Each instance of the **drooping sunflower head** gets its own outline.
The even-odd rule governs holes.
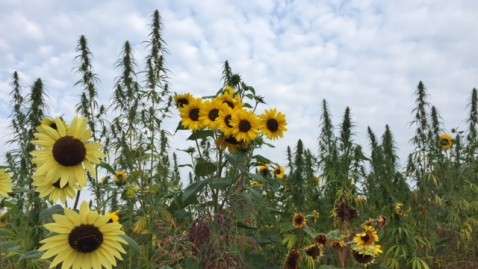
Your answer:
[[[359,215],[357,210],[349,205],[348,203],[344,202],[339,202],[341,203],[337,204],[332,212],[332,216],[338,219],[343,222],[346,221],[350,221],[358,217]]]
[[[260,116],[260,129],[265,136],[271,140],[275,140],[283,137],[285,131],[287,131],[287,124],[286,120],[285,115],[279,112],[275,109],[266,110],[264,114]]]
[[[4,170],[6,169],[0,169],[0,196],[3,196],[8,197],[10,192],[12,192],[12,181],[10,175]]]
[[[232,132],[235,138],[239,141],[251,142],[258,136],[259,132],[259,122],[257,116],[251,111],[243,109],[234,110],[230,124],[233,128]]]
[[[189,104],[185,105],[180,108],[180,113],[182,125],[186,128],[190,129],[190,130],[194,131],[204,128],[203,124],[200,119],[200,112],[202,105],[202,99],[198,98],[195,98],[191,100],[190,99]]]
[[[114,177],[114,181],[117,185],[121,185],[120,186],[125,184],[127,180],[127,173],[124,171],[117,171]]]
[[[295,249],[291,251],[288,256],[285,263],[285,269],[298,269],[299,267],[301,256],[300,251],[296,249]]]
[[[313,259],[317,261],[324,255],[322,247],[318,244],[313,244],[308,246],[304,249],[305,253]]]
[[[373,262],[375,257],[373,255],[363,254],[362,254],[358,251],[353,251],[353,257],[356,262],[362,265],[367,265]]]
[[[39,198],[47,197],[51,201],[55,203],[59,201],[66,205],[67,199],[73,199],[76,195],[76,190],[80,190],[82,188],[77,185],[70,185],[67,181],[67,184],[62,187],[60,184],[60,178],[56,181],[48,180],[45,175],[33,175],[33,181],[32,185],[36,187],[35,191],[39,193]]]
[[[244,151],[248,149],[250,143],[237,141],[235,137],[233,136],[220,136],[220,137],[216,139],[216,143],[219,149],[223,151],[227,149],[230,153],[235,153],[239,151],[240,150]]]
[[[324,246],[327,244],[328,240],[328,239],[327,235],[323,233],[319,233],[314,239],[317,244]]]
[[[297,228],[298,229],[303,228],[306,224],[306,219],[305,215],[304,215],[300,213],[295,213],[293,219],[293,226]]]
[[[78,183],[82,187],[86,186],[87,181],[86,172],[87,170],[92,177],[96,176],[96,172],[93,165],[99,163],[101,158],[105,157],[105,153],[101,152],[102,144],[89,141],[93,133],[88,128],[88,120],[82,117],[75,117],[68,127],[65,125],[60,118],[55,118],[56,129],[46,125],[42,125],[37,128],[38,132],[34,134],[36,139],[31,143],[41,148],[32,152],[33,162],[38,166],[34,174],[41,175],[46,175],[46,178],[54,182],[60,179],[61,188],[67,184],[74,186]]]
[[[274,170],[274,174],[275,178],[280,179],[284,179],[285,175],[285,168],[282,166],[277,166]]]
[[[121,255],[126,253],[122,244],[128,243],[121,237],[124,233],[120,224],[116,223],[108,223],[109,219],[107,216],[100,215],[95,211],[90,211],[88,203],[82,202],[79,213],[67,208],[64,209],[64,215],[53,214],[53,218],[55,222],[43,225],[48,230],[56,234],[39,242],[43,245],[38,249],[44,252],[40,259],[49,259],[54,257],[50,265],[51,269],[61,263],[63,268],[70,268],[74,265],[77,268],[110,268],[117,265],[116,260],[123,260]]]
[[[439,139],[439,143],[442,149],[445,150],[450,150],[452,148],[453,144],[453,139],[451,135],[447,134],[442,134]]]
[[[185,94],[175,95],[174,98],[176,106],[179,109],[190,103],[194,98],[191,94],[187,93]]]
[[[200,120],[204,126],[214,130],[219,128],[220,122],[219,114],[225,105],[220,100],[216,98],[217,99],[210,100],[203,102],[203,104],[200,111]]]

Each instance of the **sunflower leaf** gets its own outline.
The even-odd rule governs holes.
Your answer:
[[[191,140],[206,139],[208,137],[212,137],[214,136],[214,132],[210,130],[197,130],[199,131],[194,131],[187,139],[187,140]]]
[[[114,168],[109,164],[105,162],[101,162],[97,165],[105,169],[109,172],[114,175],[115,173],[116,175],[116,172]]]
[[[120,236],[127,242],[129,247],[135,252],[138,253],[140,252],[140,248],[136,241],[127,235],[125,234]]]
[[[43,210],[39,213],[39,217],[40,221],[43,221],[49,218],[54,214],[63,214],[64,212],[64,210],[62,206],[58,204],[55,205],[49,208]]]

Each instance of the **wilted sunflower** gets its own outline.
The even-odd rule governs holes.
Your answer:
[[[203,128],[203,124],[200,120],[200,110],[202,106],[202,99],[198,98],[193,98],[195,99],[190,100],[189,104],[185,105],[184,106],[180,108],[180,115],[182,120],[182,124],[184,127],[194,131],[198,130]]]
[[[322,246],[325,246],[327,244],[328,240],[328,238],[326,234],[322,233],[321,233],[317,235],[314,239],[316,243]]]
[[[299,267],[301,256],[300,251],[295,249],[289,253],[289,254],[285,263],[285,269],[298,269]]]
[[[4,170],[6,169],[0,169],[0,195],[3,196],[7,197],[10,195],[7,193],[12,192],[12,183],[10,175]]]
[[[357,234],[356,235],[353,240],[358,246],[362,246],[365,248],[372,246],[377,242],[378,242],[379,238],[376,231],[373,227],[374,226],[366,226],[364,232]]]
[[[272,140],[275,140],[279,138],[283,137],[285,131],[287,131],[287,124],[286,119],[284,114],[279,112],[275,109],[266,110],[264,114],[260,116],[260,129],[265,136]]]
[[[293,226],[299,229],[304,227],[306,223],[306,219],[304,215],[299,213],[295,213],[294,217],[293,218]]]
[[[443,150],[450,150],[452,148],[453,144],[453,139],[451,135],[447,134],[442,134],[440,137],[439,141],[440,145],[441,146]]]
[[[324,255],[322,247],[318,244],[314,244],[307,246],[304,250],[307,255],[311,257],[315,260],[317,261]]]
[[[47,197],[51,201],[55,203],[60,201],[65,205],[68,198],[73,199],[76,195],[75,190],[82,189],[77,185],[73,186],[68,183],[62,187],[60,185],[60,179],[56,180],[58,181],[47,180],[46,175],[33,175],[33,181],[32,185],[36,187],[34,191],[39,192],[39,198]]]
[[[61,263],[61,269],[72,268],[94,268],[101,269],[102,267],[109,268],[117,265],[116,259],[122,260],[121,253],[125,254],[126,252],[121,244],[128,244],[121,236],[125,234],[121,229],[123,225],[115,223],[107,223],[110,219],[106,216],[100,215],[95,211],[90,211],[89,207],[87,202],[82,202],[79,213],[67,208],[64,209],[64,215],[53,214],[54,223],[45,224],[44,227],[49,231],[58,234],[40,241],[43,245],[38,249],[44,252],[40,259],[49,259],[55,257],[48,268],[54,268]]]
[[[253,112],[244,109],[234,110],[230,124],[233,128],[233,134],[235,138],[239,141],[252,142],[256,138],[259,133],[259,122],[257,117]]]
[[[274,174],[275,178],[282,179],[285,177],[285,168],[282,166],[277,166],[274,170]]]
[[[188,105],[194,98],[191,94],[187,93],[188,94],[184,94],[176,95],[174,97],[175,103],[177,108],[179,109],[186,105]]]
[[[365,265],[367,265],[373,262],[375,257],[373,255],[363,254],[357,251],[353,251],[353,256],[355,261],[360,264]]]
[[[101,158],[105,157],[105,154],[101,152],[102,144],[95,142],[88,142],[93,133],[87,127],[88,121],[82,117],[75,117],[68,128],[59,117],[55,119],[57,130],[46,125],[42,125],[36,129],[40,132],[34,134],[36,139],[31,143],[42,148],[32,152],[33,161],[37,166],[36,175],[44,175],[54,183],[60,178],[60,186],[63,187],[67,184],[74,186],[78,183],[82,187],[86,186],[87,181],[86,170],[94,177],[96,173],[93,164],[98,164]]]
[[[213,130],[218,129],[220,124],[219,118],[219,114],[225,105],[220,100],[216,98],[216,99],[206,101],[202,104],[200,112],[200,116],[199,118],[203,125],[204,126],[209,128]]]

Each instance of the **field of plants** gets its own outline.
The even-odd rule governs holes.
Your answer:
[[[263,156],[261,149],[271,148],[271,141],[280,140],[288,130],[286,115],[267,102],[267,98],[241,78],[226,61],[218,77],[224,83],[208,96],[195,96],[187,92],[175,92],[167,86],[168,70],[165,64],[165,44],[160,14],[157,10],[151,18],[150,33],[146,42],[147,57],[142,61],[135,59],[129,42],[125,42],[117,66],[118,76],[109,105],[99,104],[97,91],[98,75],[94,73],[93,54],[84,35],[79,38],[76,49],[78,102],[75,117],[49,116],[46,87],[40,78],[28,89],[23,87],[18,72],[12,74],[11,85],[10,145],[13,149],[3,153],[5,161],[0,168],[0,268],[204,268],[321,268],[401,268],[424,269],[478,268],[478,98],[476,89],[472,89],[463,113],[468,129],[444,130],[442,120],[435,107],[429,102],[425,84],[418,82],[410,127],[415,133],[409,140],[413,148],[406,161],[399,159],[392,130],[386,125],[384,134],[377,134],[368,128],[368,144],[361,145],[354,141],[354,127],[348,107],[339,122],[334,124],[326,100],[320,101],[321,115],[317,116],[317,151],[306,148],[300,139],[287,147],[287,156]],[[179,132],[188,134],[186,149],[171,148],[170,138]],[[177,129],[166,129],[163,123],[174,114],[177,118]],[[187,163],[178,162],[178,151],[190,157]]]

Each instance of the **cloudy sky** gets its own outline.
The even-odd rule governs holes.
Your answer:
[[[478,87],[478,32],[475,28],[478,21],[478,1],[414,0],[395,1],[375,0],[345,1],[335,0],[292,0],[230,1],[222,0],[102,1],[90,0],[76,1],[46,0],[40,1],[0,0],[0,116],[2,140],[9,136],[6,127],[10,110],[11,75],[18,70],[25,94],[37,78],[42,78],[49,96],[50,116],[64,115],[71,120],[81,89],[72,86],[79,78],[73,71],[76,44],[81,34],[86,36],[93,54],[93,66],[101,81],[99,85],[101,102],[106,105],[111,97],[115,79],[120,73],[114,67],[126,39],[132,44],[138,64],[141,68],[146,51],[143,41],[147,40],[152,13],[159,9],[164,27],[164,38],[167,44],[166,64],[170,71],[169,82],[172,90],[179,93],[190,92],[197,96],[213,95],[222,84],[220,79],[224,61],[228,60],[234,72],[241,74],[245,82],[255,88],[268,104],[261,108],[277,108],[288,116],[289,132],[276,145],[277,156],[285,155],[286,145],[295,146],[298,139],[302,139],[307,147],[316,150],[321,101],[327,99],[335,126],[339,125],[346,107],[350,107],[355,125],[355,140],[364,146],[368,146],[366,129],[369,125],[379,137],[388,123],[396,139],[400,156],[405,156],[410,149],[409,140],[414,134],[408,123],[412,120],[416,86],[420,80],[426,85],[431,103],[437,107],[443,119],[445,131],[455,127],[464,128],[472,89]],[[183,147],[185,133],[173,138],[174,146]],[[168,125],[173,131],[179,119],[176,113]]]

